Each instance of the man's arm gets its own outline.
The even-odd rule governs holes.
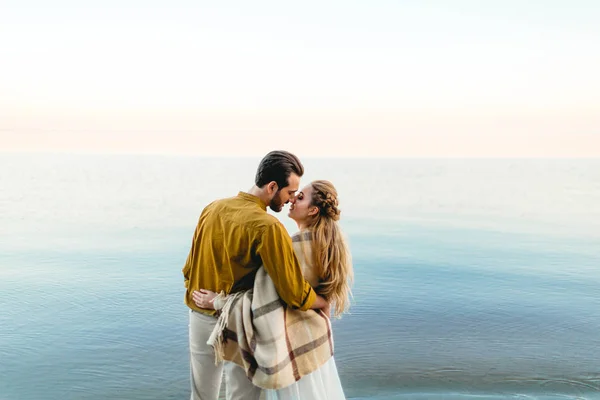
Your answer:
[[[314,309],[323,309],[329,306],[329,303],[322,296],[318,295],[316,295],[315,301],[311,307],[309,308]]]
[[[257,253],[261,258],[265,269],[273,281],[276,289],[280,297],[287,305],[297,309],[306,310],[313,308],[323,308],[324,298],[317,299],[316,294],[308,282],[304,279],[300,265],[293,249],[291,238],[281,223],[277,222],[266,228],[262,235],[262,238],[257,248]]]

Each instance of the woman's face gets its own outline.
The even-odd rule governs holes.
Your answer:
[[[289,213],[288,216],[294,220],[299,224],[307,225],[305,223],[310,220],[312,216],[317,214],[318,210],[318,207],[311,205],[312,191],[311,185],[308,185],[299,192],[296,195],[291,201],[291,205],[289,209]]]

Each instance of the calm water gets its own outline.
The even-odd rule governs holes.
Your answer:
[[[356,274],[352,313],[334,322],[337,361],[347,397],[358,399],[600,399],[600,160],[366,160],[307,159],[305,182],[319,178],[331,179],[340,191],[344,228],[352,248]],[[211,159],[144,156],[4,155],[0,155],[0,399],[185,399],[188,395],[187,311],[183,303],[182,269],[201,208],[215,198],[233,195],[250,187],[258,159]],[[286,218],[287,210],[279,215],[291,232],[295,226]]]

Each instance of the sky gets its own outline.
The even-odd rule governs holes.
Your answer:
[[[593,0],[537,0],[305,1],[301,2],[257,1],[144,0],[64,1],[0,0],[0,151],[33,151],[147,153],[238,156],[259,155],[278,147],[304,156],[397,157],[600,157],[600,2]]]

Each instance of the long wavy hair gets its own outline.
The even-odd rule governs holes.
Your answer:
[[[332,183],[325,180],[317,180],[310,183],[312,190],[311,205],[317,207],[319,212],[308,221],[308,228],[312,233],[311,247],[314,267],[320,279],[320,283],[317,292],[331,303],[336,317],[340,317],[342,313],[346,312],[349,308],[352,295],[351,288],[353,281],[353,271],[351,257],[347,243],[338,222],[341,212],[338,207],[338,194]]]

